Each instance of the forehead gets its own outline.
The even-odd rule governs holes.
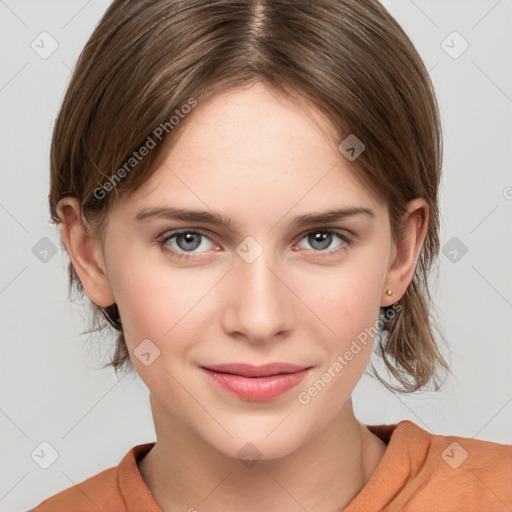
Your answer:
[[[148,180],[129,200],[133,208],[169,205],[179,200],[180,206],[229,212],[236,218],[240,215],[259,214],[260,219],[282,217],[286,211],[299,208],[310,211],[321,208],[364,207],[378,209],[379,205],[355,175],[350,163],[334,148],[331,140],[332,128],[319,112],[261,84],[216,93],[197,105],[175,136],[167,140],[160,158],[160,165]]]

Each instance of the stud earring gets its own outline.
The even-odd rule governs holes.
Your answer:
[[[391,289],[390,289],[386,291],[386,294],[389,296],[391,296],[393,292],[392,291]]]
[[[103,314],[109,323],[111,325],[117,330],[122,331],[122,326],[121,322],[118,308],[116,303],[106,307],[101,308],[103,313]]]

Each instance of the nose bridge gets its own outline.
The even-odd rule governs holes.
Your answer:
[[[268,248],[264,249],[262,244],[249,237],[236,248],[240,257],[235,258],[233,270],[230,274],[228,301],[226,305],[226,327],[228,331],[241,333],[253,341],[262,341],[269,340],[277,334],[290,328],[292,319],[290,292],[278,276],[282,267],[276,262],[272,251]]]

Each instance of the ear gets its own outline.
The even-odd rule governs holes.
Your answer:
[[[77,199],[68,197],[61,200],[58,204],[57,211],[61,220],[60,227],[60,234],[74,268],[81,282],[85,292],[92,302],[101,307],[111,306],[115,301],[106,271],[101,240],[93,237],[87,230],[80,213],[80,207]]]
[[[420,252],[422,246],[427,232],[429,215],[428,203],[422,198],[416,198],[408,203],[407,211],[404,215],[403,219],[404,227],[404,233],[403,237],[394,248],[390,266],[387,273],[382,293],[381,307],[389,306],[395,303],[405,294],[406,290],[413,278]],[[392,289],[392,295],[386,295],[388,289]]]

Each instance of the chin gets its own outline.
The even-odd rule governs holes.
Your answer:
[[[240,443],[233,443],[228,447],[221,446],[217,447],[220,451],[230,458],[238,460],[249,468],[255,465],[259,462],[280,459],[289,455],[295,451],[299,446],[299,444],[285,444],[273,442],[257,440],[247,440]]]
[[[296,431],[290,431],[290,425],[285,425],[286,421],[279,425],[282,420],[281,417],[278,421],[266,422],[258,428],[253,421],[252,428],[231,429],[226,424],[227,430],[234,436],[220,435],[212,439],[210,431],[205,441],[226,456],[245,462],[248,467],[252,467],[257,461],[272,460],[283,458],[291,454],[309,440],[308,433]]]

